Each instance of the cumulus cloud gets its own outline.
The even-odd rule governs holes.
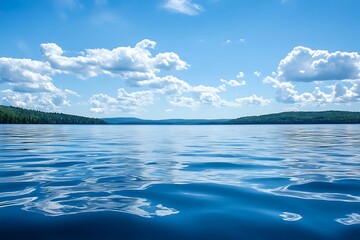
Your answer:
[[[107,49],[86,49],[83,56],[69,57],[63,56],[64,52],[59,46],[54,43],[41,44],[41,50],[46,60],[50,63],[51,67],[68,74],[74,74],[81,78],[95,77],[101,74],[103,74],[120,77],[131,82],[132,81],[146,80],[155,76],[158,71],[165,70],[180,70],[187,69],[189,65],[176,54],[172,52],[159,53],[153,58],[149,49],[154,49],[156,45],[156,42],[146,39],[136,44],[135,47],[119,47],[111,50]]]
[[[304,82],[308,82],[330,80],[335,80],[360,79],[360,55],[355,52],[342,52],[338,51],[334,52],[329,52],[325,50],[314,50],[302,46],[298,46],[293,49],[285,58],[281,60],[278,69],[278,74],[277,78],[282,81]]]
[[[3,90],[2,93],[4,96],[2,99],[3,104],[45,110],[56,110],[59,106],[70,105],[66,97],[69,93],[58,88],[53,84],[51,76],[59,72],[51,68],[50,64],[48,62],[44,62],[27,59],[0,58],[0,83],[7,83],[11,89]]]
[[[227,80],[221,79],[220,81],[226,85],[229,86],[233,87],[237,87],[242,86],[246,84],[246,81],[244,80]]]
[[[60,106],[70,106],[69,102],[68,102],[66,93],[62,93],[56,94],[44,92],[36,93],[14,92],[13,90],[7,89],[0,92],[4,95],[6,95],[2,98],[2,102],[6,105],[36,109],[40,110],[49,111],[58,110]]]
[[[190,91],[192,88],[188,83],[175,77],[171,75],[167,75],[169,76],[161,77],[155,77],[149,80],[145,80],[138,82],[138,86],[146,86],[156,90],[155,91],[159,93],[174,94],[181,94],[181,93]]]
[[[186,107],[192,109],[198,108],[201,104],[208,105],[215,107],[241,107],[247,105],[268,105],[271,101],[267,99],[253,95],[247,97],[237,98],[233,100],[228,100],[224,99],[219,95],[220,89],[213,87],[200,85],[192,88],[189,93],[190,93],[191,97],[175,97],[170,103],[173,105],[181,107]]]
[[[152,92],[148,91],[139,91],[128,93],[125,89],[121,88],[117,90],[118,92],[116,97],[111,97],[106,94],[101,93],[92,96],[89,102],[92,106],[90,110],[95,113],[102,113],[122,111],[123,112],[139,112],[145,106],[149,105],[153,103],[153,96]]]
[[[239,98],[235,99],[234,103],[235,103],[236,106],[253,105],[267,105],[271,103],[271,101],[262,97],[258,97],[257,95],[252,95],[248,97]],[[231,102],[230,105],[232,104]]]
[[[184,81],[172,76],[166,76],[168,77],[158,78],[153,80],[149,80],[138,82],[143,87],[148,87],[150,90],[128,93],[123,89],[119,90],[119,93],[117,97],[111,97],[105,94],[97,94],[92,96],[89,103],[92,105],[91,112],[104,113],[113,111],[134,112],[138,112],[146,106],[154,103],[156,94],[165,95],[171,105],[178,107],[184,107],[194,110],[202,105],[206,105],[216,107],[241,107],[245,105],[266,105],[270,103],[270,100],[254,95],[248,97],[238,98],[231,100],[225,100],[219,95],[223,90],[219,87],[215,87],[202,85],[192,86]],[[143,94],[144,98],[140,98]]]
[[[198,14],[204,10],[202,6],[193,2],[192,0],[166,0],[163,6],[166,9],[172,12],[185,14],[188,15],[193,16]]]
[[[207,105],[211,105],[217,107],[225,106],[225,102],[217,93],[213,92],[200,92],[199,94],[199,98],[200,102]]]
[[[170,70],[174,69],[179,70],[183,70],[188,68],[188,64],[184,61],[181,60],[178,55],[172,52],[168,52],[164,53],[161,53],[157,54],[154,61],[155,63],[154,67],[156,68],[154,69]]]
[[[189,108],[193,110],[197,108],[200,104],[199,102],[190,97],[175,97],[174,99],[170,101],[170,105],[171,104],[175,106],[181,107],[185,107]]]
[[[333,85],[326,86],[331,91],[327,94],[318,87],[315,87],[314,91],[310,92],[299,93],[295,88],[295,85],[289,82],[282,82],[274,78],[268,76],[264,79],[264,83],[270,83],[276,90],[276,101],[284,103],[296,103],[301,105],[308,104],[315,104],[322,105],[328,103],[343,103],[356,102],[360,101],[359,81],[353,81],[349,83],[352,86],[344,86],[343,82],[338,81]]]
[[[107,49],[87,49],[81,54],[77,56],[65,56],[66,52],[55,43],[47,43],[41,44],[41,51],[45,61],[39,61],[28,59],[0,58],[0,83],[7,83],[10,88],[11,92],[2,93],[9,95],[4,97],[3,102],[6,104],[12,104],[25,107],[23,98],[33,99],[33,101],[29,101],[28,107],[45,109],[39,104],[35,104],[36,101],[43,103],[45,101],[40,101],[47,93],[57,97],[47,99],[55,99],[69,95],[75,95],[67,91],[60,89],[53,84],[52,77],[58,74],[64,74],[73,75],[83,79],[104,75],[121,78],[130,86],[146,86],[167,93],[180,93],[189,89],[189,84],[172,76],[158,77],[157,74],[162,71],[179,70],[187,69],[190,66],[176,54],[172,52],[165,52],[152,56],[150,50],[155,48],[156,42],[146,39],[139,42],[133,47],[119,47],[111,50]],[[51,109],[59,104],[52,103],[48,103]],[[31,95],[23,95],[28,92]]]
[[[277,72],[275,72],[270,76],[265,77],[263,82],[270,84],[276,89],[276,94],[275,99],[279,102],[286,103],[309,104],[344,103],[357,102],[360,100],[359,94],[360,70],[360,55],[355,52],[331,52],[324,50],[313,50],[309,48],[298,46],[293,49],[285,58],[280,61]],[[336,82],[326,86],[327,90],[323,90],[317,85],[313,91],[300,93],[295,88],[294,82],[301,84],[321,82],[327,82]]]
[[[236,107],[247,104],[264,104],[262,101],[252,96],[242,99],[237,99],[230,101],[223,99],[220,94],[226,91],[226,86],[237,87],[245,85],[245,80],[221,80],[222,84],[217,87],[201,85],[194,86],[172,75],[166,75],[165,71],[176,71],[188,69],[189,64],[182,60],[175,52],[162,52],[152,56],[152,50],[156,47],[156,42],[146,39],[139,42],[134,47],[119,47],[112,49],[97,48],[93,49],[87,49],[79,54],[70,54],[54,43],[47,43],[41,44],[41,50],[43,57],[43,61],[27,59],[0,58],[0,83],[4,83],[8,89],[1,91],[3,104],[46,110],[56,110],[63,106],[70,106],[69,96],[80,96],[75,91],[68,89],[62,89],[54,85],[53,76],[58,75],[72,75],[82,79],[87,79],[103,75],[123,80],[128,86],[142,88],[142,91],[127,92],[124,88],[119,88],[116,96],[110,96],[105,93],[100,93],[92,95],[87,103],[92,106],[90,111],[100,113],[115,111],[139,112],[159,98],[153,97],[164,95],[172,105],[194,109],[202,104],[217,107]],[[240,72],[237,78],[241,78],[245,75]]]
[[[313,97],[311,93],[306,93],[300,94],[295,90],[295,86],[292,83],[288,82],[282,82],[274,78],[268,76],[268,77],[265,78],[263,82],[266,83],[272,84],[273,86],[276,90],[276,99],[278,102],[287,103],[298,103],[313,102],[316,100],[314,96]]]
[[[223,83],[217,88],[222,91],[226,91],[226,87],[228,86],[233,87],[237,87],[244,86],[246,83],[246,81],[242,79],[239,79],[244,77],[244,73],[243,72],[239,72],[236,76],[239,80],[230,79],[232,80],[219,79],[221,80],[219,81]]]
[[[17,83],[20,81],[19,80],[26,82],[32,82],[51,81],[50,75],[54,74],[55,72],[51,67],[49,63],[45,62],[37,61],[29,59],[17,59],[0,57],[0,82],[4,82]]]

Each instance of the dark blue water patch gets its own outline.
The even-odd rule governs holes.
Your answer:
[[[152,186],[142,191],[121,191],[128,196],[147,198],[154,204],[162,203],[163,205],[177,209],[180,213],[163,217],[143,218],[129,214],[105,211],[53,217],[49,217],[39,214],[24,212],[15,208],[0,209],[0,220],[7,220],[6,228],[0,224],[0,234],[8,239],[62,239],[213,239],[344,239],[357,239],[360,229],[353,226],[347,227],[337,223],[331,217],[341,215],[336,211],[332,214],[323,214],[337,204],[323,201],[311,201],[273,196],[245,188],[212,184],[162,184]],[[279,216],[284,210],[299,213],[303,218],[296,222],[285,221]],[[326,229],[318,229],[315,223],[331,226],[331,232]],[[350,210],[356,206],[347,205],[345,209]],[[72,202],[81,206],[82,202]],[[13,214],[7,215],[7,210]],[[321,212],[321,216],[315,216]],[[18,231],[19,227],[23,231]],[[313,211],[314,207],[318,210]]]
[[[77,165],[82,165],[88,163],[84,161],[58,161],[60,162],[56,162],[52,164],[49,164],[49,167],[59,168],[70,167]],[[45,165],[44,167],[46,167]]]
[[[213,154],[207,153],[197,153],[191,152],[193,153],[182,153],[178,154],[178,156],[191,157],[198,157],[217,158],[227,158],[246,159],[255,160],[274,161],[280,161],[284,160],[284,158],[272,157],[268,157],[256,156],[252,155],[252,156],[244,154],[227,154],[217,153]]]
[[[57,161],[51,160],[51,162],[47,161],[43,162],[45,163],[28,164],[24,165],[28,168],[59,168],[70,167],[76,165],[86,164],[86,162],[84,161]]]
[[[193,163],[187,163],[187,165],[184,169],[184,170],[191,171],[195,171],[214,170],[218,169],[223,170],[229,170],[244,169],[248,170],[267,169],[265,168],[272,169],[276,168],[279,169],[283,167],[278,166],[270,166],[255,164],[243,164],[239,163],[221,162],[205,162],[203,163],[195,162]]]
[[[42,185],[44,187],[71,187],[79,185],[84,182],[81,180],[57,180],[59,181],[47,182]]]
[[[157,165],[159,163],[155,162],[147,162],[144,164],[149,165]]]
[[[346,154],[335,152],[330,152],[326,154],[333,157],[340,157],[347,158],[356,157],[356,155],[350,154]]]
[[[330,182],[312,182],[301,184],[294,184],[288,187],[288,189],[292,190],[301,191],[311,192],[332,193],[338,193],[349,194],[357,196],[360,196],[360,180],[351,179],[347,179],[345,180],[341,180]]]
[[[9,146],[6,148],[2,147],[0,150],[1,150],[1,152],[5,153],[9,152],[13,152],[24,151],[30,150],[29,148],[25,148],[21,147],[17,148],[9,148]]]
[[[24,189],[28,187],[38,186],[37,185],[39,184],[36,182],[18,182],[12,181],[14,182],[0,182],[0,192],[6,192],[19,191]]]
[[[0,156],[1,162],[5,163],[17,161],[15,162],[23,162],[32,161],[35,159],[36,162],[36,159],[45,159],[43,158],[39,158],[39,155],[37,154],[28,153],[20,154],[22,152],[14,152],[11,154],[1,154]]]
[[[24,175],[25,173],[24,171],[16,170],[8,170],[6,171],[0,171],[0,181],[1,183],[1,178],[17,177],[20,176]]]

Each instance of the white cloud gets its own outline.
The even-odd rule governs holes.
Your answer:
[[[178,55],[172,52],[168,52],[164,53],[160,53],[156,55],[154,62],[155,62],[154,66],[156,69],[167,70],[173,70],[171,69],[180,70],[185,70],[187,69],[189,65],[184,61],[181,60]]]
[[[37,81],[35,82],[25,82],[9,83],[9,87],[10,85],[14,91],[19,92],[31,92],[29,93],[36,92],[44,92],[55,93],[55,94],[60,92],[63,91],[53,85],[53,83],[49,81]]]
[[[280,61],[277,72],[264,78],[264,83],[270,83],[276,90],[276,95],[275,97],[278,102],[303,104],[313,104],[322,105],[328,103],[347,103],[360,101],[359,83],[360,81],[360,55],[355,52],[329,52],[325,50],[314,50],[300,46],[294,48],[285,58]],[[326,86],[331,91],[324,91],[318,86],[311,92],[307,92],[299,93],[292,82],[298,82],[299,84],[314,83],[320,83],[329,80],[336,81],[334,84]]]
[[[192,0],[166,0],[163,6],[166,9],[173,12],[180,13],[188,15],[193,16],[198,14],[204,10],[202,6],[198,4],[192,2]]]
[[[116,98],[111,97],[106,94],[101,93],[99,94],[93,95],[90,99],[89,103],[90,103],[92,107],[91,107],[90,111],[96,113],[105,113],[115,111],[117,111],[118,107],[118,103],[116,99]]]
[[[189,108],[193,110],[197,108],[200,104],[199,102],[190,97],[175,97],[174,99],[170,101],[170,105],[171,104],[175,106],[181,107],[185,107]]]
[[[292,83],[288,82],[282,82],[274,78],[268,76],[264,79],[264,83],[268,83],[273,84],[273,86],[276,90],[276,99],[278,102],[287,103],[297,103],[314,102],[315,100],[314,96],[311,95],[313,94],[307,93],[300,94],[295,90],[295,86]]]
[[[235,101],[234,102],[238,105],[236,106],[253,105],[266,105],[270,104],[271,101],[268,99],[262,98],[264,97],[259,97],[255,95],[252,95],[248,97],[239,98],[235,99]]]
[[[120,77],[126,80],[129,85],[136,85],[137,81],[153,79],[160,70],[181,70],[186,69],[190,66],[176,54],[172,52],[159,53],[153,58],[149,49],[154,49],[156,45],[156,42],[146,39],[136,44],[135,47],[119,47],[111,50],[105,49],[86,49],[83,56],[69,57],[63,56],[64,51],[60,47],[53,43],[41,44],[41,50],[46,60],[50,63],[52,68],[56,69],[68,74],[73,74],[81,78],[95,77],[101,74]]]
[[[191,91],[197,93],[205,92],[216,93],[221,91],[218,88],[210,86],[199,85],[197,86],[191,87]]]
[[[19,82],[46,82],[51,81],[50,75],[54,74],[55,72],[51,67],[49,63],[45,62],[37,61],[29,59],[18,59],[0,57],[0,82],[18,83]]]
[[[244,72],[242,72],[240,71],[237,75],[236,77],[239,78],[243,78],[245,76]]]
[[[52,83],[52,79],[50,76],[58,73],[56,70],[52,69],[49,63],[27,59],[0,58],[0,83],[7,83],[10,88],[1,92],[5,95],[1,100],[3,104],[37,109],[42,110],[57,110],[61,106],[66,106],[70,104],[66,98],[69,93],[58,88]]]
[[[62,89],[55,86],[52,77],[61,74],[73,75],[79,78],[85,79],[102,75],[123,79],[128,86],[142,88],[142,91],[128,92],[121,87],[115,97],[102,93],[92,95],[87,103],[92,106],[90,111],[100,113],[115,111],[138,112],[142,110],[147,106],[152,104],[159,99],[153,97],[157,95],[166,95],[172,105],[194,109],[203,104],[218,107],[236,107],[247,104],[262,104],[262,100],[257,101],[253,96],[247,98],[230,101],[223,99],[219,94],[226,91],[226,86],[236,87],[245,85],[245,80],[220,80],[223,84],[217,87],[201,85],[194,86],[172,75],[166,75],[161,71],[184,70],[190,66],[174,52],[163,52],[153,56],[151,52],[156,46],[156,42],[146,39],[139,42],[133,47],[119,47],[111,50],[102,48],[92,49],[86,49],[83,53],[68,56],[64,50],[55,43],[49,43],[41,44],[41,51],[45,61],[39,61],[27,59],[0,58],[0,83],[5,83],[7,90],[2,91],[2,102],[6,104],[44,110],[56,110],[63,106],[70,106],[68,96],[80,96],[75,91],[68,89]],[[245,75],[241,71],[237,78],[241,78]]]
[[[72,95],[79,97],[81,96],[76,92],[72,90],[66,89],[63,91],[67,94]]]
[[[173,76],[169,75],[168,76],[162,77],[154,77],[153,79],[149,80],[145,80],[138,82],[138,86],[147,86],[153,89],[159,93],[174,94],[181,94],[181,93],[190,91],[192,88],[188,83]]]
[[[59,107],[64,106],[70,106],[65,93],[61,93],[57,94],[43,92],[37,93],[31,93],[15,92],[9,89],[1,91],[5,96],[1,99],[4,104],[12,106],[23,107],[40,110],[49,111],[59,110]]]
[[[207,105],[211,105],[217,107],[225,106],[226,105],[225,102],[217,93],[213,92],[200,92],[199,94],[199,98],[200,102]]]
[[[356,102],[360,101],[360,96],[359,85],[360,81],[354,81],[350,82],[351,86],[349,87],[345,86],[339,81],[333,85],[327,86],[332,91],[328,93],[323,92],[318,86],[313,92],[308,92],[300,93],[295,90],[295,86],[289,82],[283,82],[271,77],[267,77],[264,79],[264,83],[271,83],[276,90],[276,101],[284,103],[297,103],[302,105],[307,104],[315,104],[320,105],[328,103],[341,103]]]
[[[325,50],[313,50],[309,48],[298,46],[293,49],[285,58],[280,61],[278,68],[277,79],[283,81],[304,82],[308,82],[330,80],[335,80],[360,79],[360,55],[355,52],[343,52],[337,51],[331,53]]]
[[[199,86],[193,87],[192,92],[193,90],[193,95],[197,97],[195,98],[200,102],[207,105],[211,105],[217,107],[221,107],[219,106],[223,105],[223,101],[219,95],[217,93],[221,91],[217,88],[206,86],[201,85]]]
[[[236,100],[226,100],[224,99],[218,94],[220,90],[219,88],[210,87],[199,85],[201,86],[193,87],[192,94],[193,97],[191,99],[198,104],[202,104],[209,105],[216,107],[240,107],[246,105],[266,105],[270,103],[270,100],[265,98],[254,95],[248,97],[238,98],[234,99]]]
[[[139,91],[128,93],[124,88],[120,88],[116,97],[111,97],[106,94],[101,93],[92,96],[89,102],[92,107],[90,111],[96,113],[119,112],[117,111],[126,112],[139,112],[145,106],[149,105],[153,103],[153,96],[152,92],[148,91]]]
[[[226,85],[229,86],[233,87],[237,87],[242,86],[246,84],[246,81],[244,80],[236,80],[230,79],[232,80],[227,80],[221,79],[220,81]]]
[[[261,72],[257,71],[254,71],[254,75],[257,77],[260,77],[261,76]]]

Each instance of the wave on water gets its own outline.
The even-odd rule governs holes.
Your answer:
[[[148,219],[166,219],[180,223],[196,221],[206,223],[209,218],[217,217],[219,222],[213,226],[233,231],[238,228],[248,233],[257,228],[267,229],[268,225],[276,229],[291,225],[297,231],[320,237],[337,236],[350,236],[354,231],[360,234],[360,129],[354,125],[297,126],[109,126],[8,125],[1,127],[0,138],[4,144],[0,145],[0,220],[13,208],[26,212],[38,213],[50,217],[70,216],[78,214],[111,212],[131,215]],[[237,222],[229,225],[229,220]],[[326,226],[326,231],[318,225]]]

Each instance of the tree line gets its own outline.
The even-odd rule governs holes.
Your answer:
[[[106,124],[106,122],[100,119],[95,118],[91,118],[79,116],[60,113],[52,113],[44,112],[36,110],[31,110],[25,109],[18,107],[4,106],[0,105],[0,124]]]
[[[318,112],[286,112],[271,114],[257,116],[243,117],[231,120],[227,123],[232,124],[360,124],[360,112],[338,111],[320,111]]]

